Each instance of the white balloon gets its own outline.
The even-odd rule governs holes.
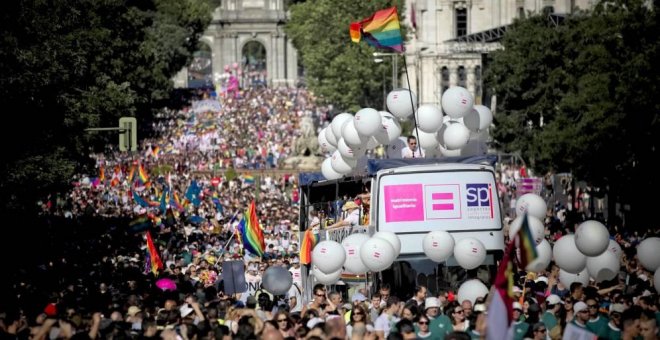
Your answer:
[[[264,272],[262,280],[262,287],[272,294],[277,295],[283,295],[287,293],[291,286],[293,282],[291,273],[284,266],[271,266]]]
[[[419,128],[421,130],[428,133],[436,133],[441,126],[443,122],[443,117],[441,109],[437,106],[432,104],[425,104],[420,106],[417,110],[416,114],[417,125]]]
[[[367,151],[361,146],[352,147],[347,144],[342,137],[338,142],[337,150],[344,159],[352,160],[361,157]]]
[[[399,255],[401,248],[401,242],[398,236],[394,233],[390,231],[378,231],[371,237],[375,238],[379,238],[383,239],[387,241],[391,244],[393,248],[395,253],[395,258]]]
[[[331,128],[333,133],[337,139],[341,138],[342,134],[342,130],[345,124],[349,121],[353,120],[353,115],[349,113],[340,113],[332,119],[332,121],[330,125]]]
[[[400,137],[402,132],[402,128],[398,120],[390,113],[386,111],[379,111],[382,119],[382,130],[376,136],[379,142],[384,145],[387,145],[395,141]],[[387,139],[387,141],[381,139],[384,135]]]
[[[344,265],[344,269],[349,272],[355,274],[359,274],[366,273],[369,269],[362,261],[360,254],[360,248],[369,238],[368,234],[362,233],[356,233],[350,235],[343,240],[341,244],[344,248],[346,255],[346,259]]]
[[[586,256],[579,251],[576,246],[573,234],[563,235],[559,240],[555,242],[553,250],[553,255],[555,262],[559,267],[567,272],[575,274],[580,272],[586,268]]]
[[[347,174],[351,172],[355,168],[357,164],[357,159],[347,159],[343,158],[338,150],[333,153],[331,159],[331,163],[332,169],[341,174]]]
[[[454,124],[450,124],[444,131],[443,135],[444,147],[450,150],[455,150],[463,148],[467,144],[469,140],[470,132],[465,125],[458,123]]]
[[[318,269],[324,273],[329,274],[341,269],[346,259],[346,255],[343,246],[336,241],[328,240],[319,242],[313,249],[312,254],[312,262]]]
[[[485,286],[484,283],[477,279],[473,279],[464,282],[459,288],[457,292],[457,302],[461,303],[466,300],[470,300],[473,305],[478,298],[485,297],[489,292],[488,287]]]
[[[442,155],[446,157],[457,157],[462,155],[462,151],[461,149],[453,150],[449,150],[445,148],[441,145],[439,145],[438,148],[439,148]]]
[[[317,138],[320,147],[322,152],[325,153],[333,153],[336,149],[336,147],[332,145],[327,141],[325,131],[328,128],[323,128],[325,129],[322,129]]]
[[[407,142],[406,142],[404,137],[399,137],[401,138],[398,138],[392,142],[387,146],[387,154],[388,158],[393,159],[400,159],[402,156],[402,149],[406,147],[407,146]]]
[[[354,120],[349,120],[343,127],[342,133],[342,137],[349,146],[362,146],[366,145],[367,141],[370,137],[361,135],[355,128]]]
[[[529,228],[536,245],[540,244],[544,240],[545,236],[545,228],[543,222],[536,218],[532,216],[528,216],[528,222]],[[513,239],[517,233],[518,233],[522,226],[524,215],[516,217],[511,223],[509,227],[509,238]]]
[[[413,110],[417,107],[417,99],[415,94],[411,91],[407,89],[395,89],[387,95],[386,103],[388,111],[392,113],[395,116],[400,119],[404,119],[408,117],[413,114]]]
[[[486,249],[482,242],[476,238],[468,237],[456,242],[454,249],[454,257],[460,266],[465,269],[473,269],[482,264],[486,257]]]
[[[546,215],[547,205],[544,199],[538,195],[533,193],[526,193],[516,200],[516,215],[522,215],[526,212],[531,216],[533,216],[543,221]]]
[[[660,266],[660,238],[656,237],[651,237],[642,241],[637,247],[637,253],[640,263],[643,267],[649,271],[656,271]]]
[[[396,257],[394,253],[394,249],[390,243],[386,240],[381,238],[371,238],[360,246],[360,257],[362,261],[371,271],[378,272],[389,268],[394,261]]]
[[[334,284],[339,280],[341,276],[342,270],[340,269],[334,272],[328,274],[324,273],[316,267],[313,267],[313,271],[312,272],[317,282],[318,282],[325,285],[330,285]]]
[[[337,146],[338,139],[337,136],[335,136],[331,126],[329,126],[325,128],[325,133],[326,141],[330,144],[336,148]]]
[[[356,130],[361,134],[365,136],[371,136],[375,135],[377,131],[381,128],[382,124],[382,118],[378,111],[372,108],[363,108],[357,112],[354,118],[354,122]]]
[[[322,173],[325,178],[329,180],[338,179],[343,177],[344,176],[340,173],[336,172],[332,167],[331,162],[331,158],[327,158],[322,162],[321,169]]]
[[[583,286],[587,286],[589,283],[589,274],[586,268],[576,274],[568,272],[562,269],[560,269],[558,277],[560,282],[568,289],[573,282],[580,282]]]
[[[484,130],[488,128],[492,122],[493,117],[491,112],[489,108],[483,105],[475,105],[473,109],[464,117],[464,124],[472,131],[476,132]]]
[[[526,266],[526,270],[533,272],[540,272],[546,269],[552,259],[552,248],[550,244],[547,240],[543,239],[536,247],[538,257]]]
[[[460,118],[466,116],[473,109],[474,99],[467,89],[457,86],[453,86],[444,92],[441,99],[442,109],[448,115],[453,118]]]
[[[422,246],[425,254],[428,258],[435,262],[441,262],[445,261],[453,254],[455,243],[453,236],[449,233],[445,231],[431,231],[424,237]]]
[[[619,274],[620,264],[619,260],[615,254],[606,251],[595,257],[587,257],[586,267],[590,276],[597,282],[606,281],[614,279]]]
[[[606,227],[600,222],[593,220],[589,220],[580,224],[576,230],[575,235],[575,240],[577,248],[586,256],[597,256],[606,251],[609,245],[609,233]]]
[[[622,250],[620,245],[614,240],[610,239],[607,251],[612,253],[616,255],[619,260],[621,259],[622,255]]]
[[[660,268],[656,270],[654,274],[654,284],[656,291],[656,293],[660,293]]]
[[[434,133],[429,133],[425,132],[420,129],[414,129],[413,133],[412,135],[416,137],[418,136],[418,146],[422,148],[422,150],[430,149],[434,149],[438,146],[438,142],[436,138],[436,134]]]

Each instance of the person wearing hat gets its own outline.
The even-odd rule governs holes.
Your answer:
[[[348,201],[342,206],[342,211],[346,214],[343,219],[327,227],[329,229],[347,227],[354,227],[359,225],[360,210],[358,205],[353,201]]]
[[[574,316],[573,320],[569,323],[571,324],[585,330],[587,329],[587,323],[589,320],[589,313],[587,304],[581,301],[577,301],[573,306]]]
[[[603,337],[605,339],[621,339],[621,319],[622,315],[625,310],[625,306],[622,304],[615,303],[610,305],[609,312],[609,320],[606,331]]]
[[[523,311],[522,305],[518,302],[513,302],[513,313],[512,317],[514,321],[513,326],[514,324],[513,331],[513,339],[518,340],[523,340],[529,329],[529,324],[523,321],[521,318]]]
[[[424,306],[425,312],[426,317],[430,320],[429,331],[431,334],[431,338],[436,339],[444,339],[445,336],[453,331],[453,325],[450,318],[445,315],[439,315],[440,307],[440,300],[435,297],[426,298]]]
[[[541,318],[541,322],[544,324],[548,331],[548,332],[558,325],[558,321],[556,316],[560,309],[563,302],[558,295],[551,294],[545,299],[546,308]]]

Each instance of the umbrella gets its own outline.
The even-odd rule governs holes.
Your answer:
[[[177,287],[175,281],[171,279],[167,278],[162,278],[164,279],[160,279],[156,282],[156,286],[164,291],[170,290],[173,291],[177,289]]]

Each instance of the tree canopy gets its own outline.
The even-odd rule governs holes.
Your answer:
[[[318,0],[294,4],[290,7],[291,17],[285,28],[286,33],[290,36],[294,45],[298,51],[305,69],[305,77],[310,88],[325,102],[335,104],[338,110],[354,112],[365,107],[382,108],[383,102],[382,85],[387,80],[390,89],[391,69],[391,58],[386,58],[386,63],[375,64],[373,54],[376,50],[365,42],[352,43],[349,33],[349,26],[351,22],[359,21],[370,16],[379,10],[397,5],[399,21],[403,21],[404,13],[403,1],[387,1],[383,0],[369,1],[333,0]],[[402,26],[402,34],[405,40],[405,28]]]
[[[211,9],[207,0],[85,0],[63,1],[30,0],[4,2],[1,10],[2,44],[0,60],[0,102],[12,124],[2,136],[2,145],[5,149],[0,175],[0,204],[4,207],[24,204],[57,185],[62,185],[70,181],[74,172],[79,165],[89,161],[88,154],[106,143],[116,144],[116,134],[88,134],[83,129],[104,126],[117,126],[119,116],[137,116],[139,121],[149,121],[154,108],[167,98],[172,86],[171,78],[189,62],[199,37],[211,20]],[[9,107],[14,108],[13,112],[6,112]]]
[[[514,22],[503,40],[503,50],[495,52],[486,73],[486,83],[497,95],[498,105],[493,136],[497,147],[506,151],[519,151],[539,173],[569,171],[581,179],[603,188],[609,187],[611,192],[624,202],[635,202],[639,212],[646,204],[636,199],[641,188],[660,189],[660,182],[652,173],[652,161],[657,158],[660,139],[660,99],[657,95],[660,82],[660,74],[657,61],[660,44],[658,37],[658,8],[649,8],[641,1],[614,1],[602,1],[590,13],[582,12],[566,17],[561,25],[556,25],[543,14]]]

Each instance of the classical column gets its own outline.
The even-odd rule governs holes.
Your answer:
[[[454,61],[450,61],[448,67],[450,75],[449,85],[452,86],[456,86],[458,83],[458,68]]]
[[[473,95],[473,98],[476,98],[475,87],[475,78],[476,80],[475,73],[475,66],[471,63],[470,63],[466,65],[467,79],[467,88],[469,92]]]

